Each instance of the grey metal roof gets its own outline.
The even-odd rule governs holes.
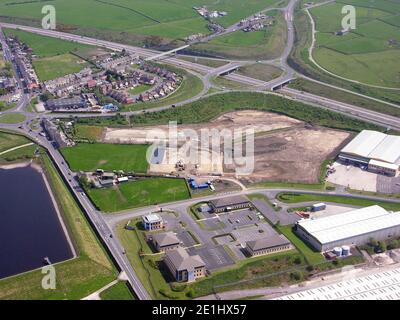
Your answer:
[[[239,196],[228,197],[224,198],[216,199],[210,201],[210,204],[217,208],[233,206],[236,205],[250,202],[249,199],[244,196],[239,195]]]
[[[195,268],[204,267],[205,265],[204,261],[202,259],[199,255],[190,256],[187,252],[186,250],[181,247],[175,250],[169,251],[166,253],[166,257],[171,261],[174,266],[176,270],[181,271],[185,270],[189,271],[193,271]]]
[[[266,237],[253,241],[251,241],[247,242],[247,246],[253,251],[263,250],[266,249],[281,246],[290,244],[290,242],[285,236],[276,234],[271,236]]]
[[[165,232],[167,233],[163,233],[155,234],[153,236],[153,241],[157,243],[160,247],[170,246],[173,245],[180,244],[180,240],[177,237],[173,232]]]
[[[389,228],[391,227],[400,226],[400,213],[389,212],[377,205],[367,207],[339,214],[313,219],[304,219],[299,221],[298,224],[322,244],[326,244],[340,240],[351,238],[355,236]]]

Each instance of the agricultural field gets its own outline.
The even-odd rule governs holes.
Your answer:
[[[93,1],[89,0],[56,0],[51,3],[56,9],[59,28],[82,34],[97,34],[106,39],[110,40],[116,37],[132,43],[142,43],[149,37],[154,36],[161,37],[163,42],[168,42],[198,33],[208,34],[207,21],[196,12],[192,7],[206,5],[211,10],[228,11],[228,16],[216,19],[218,23],[227,26],[231,25],[252,14],[268,7],[275,7],[284,5],[287,0],[249,0],[245,2],[238,0],[222,0],[218,1],[212,0],[175,0],[174,2],[159,0],[144,1],[140,0]],[[0,0],[0,11],[5,21],[14,21],[16,16],[21,23],[39,25],[42,18],[41,9],[43,5],[42,1],[14,2],[10,5],[8,0]],[[92,14],[95,6],[97,14]]]
[[[276,14],[274,25],[266,27],[264,30],[249,32],[238,31],[214,39],[207,43],[203,43],[193,46],[193,49],[204,54],[221,58],[262,60],[278,58],[285,46],[287,33],[285,20],[281,14]]]
[[[317,7],[310,10],[316,25],[317,32],[316,37],[317,42],[313,54],[315,60],[325,69],[340,76],[367,84],[388,87],[400,87],[400,67],[398,63],[400,55],[400,26],[396,23],[400,9],[400,3],[385,0],[372,2],[365,0],[343,0]],[[341,31],[342,14],[341,10],[344,4],[353,4],[356,8],[356,29],[342,35],[335,35],[335,32]]]
[[[61,151],[64,157],[73,171],[80,171],[91,172],[100,168],[106,171],[122,170],[128,172],[146,173],[148,165],[146,155],[147,145],[122,145],[81,143],[74,147],[68,148],[63,148]]]
[[[153,205],[170,202],[182,200],[190,198],[189,190],[184,179],[164,178],[149,178],[140,180],[132,182],[126,183],[111,187],[98,189],[88,189],[86,190],[93,203],[102,211],[108,213],[116,212],[133,208]]]
[[[76,43],[38,35],[18,30],[6,29],[6,34],[15,36],[22,42],[28,45],[36,56],[33,60],[33,65],[38,76],[41,81],[51,80],[65,75],[77,72],[88,66],[87,62],[73,54],[76,52],[91,51],[93,47]]]

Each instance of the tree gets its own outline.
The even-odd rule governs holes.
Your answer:
[[[387,250],[387,246],[385,242],[384,241],[380,241],[377,246],[376,248],[376,252],[380,252],[378,253],[385,252]]]

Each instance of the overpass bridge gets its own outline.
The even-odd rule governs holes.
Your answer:
[[[168,55],[173,54],[188,47],[189,47],[189,45],[185,45],[178,48],[173,49],[166,52],[162,52],[162,53],[151,56],[146,58],[145,61],[153,61],[161,58]]]

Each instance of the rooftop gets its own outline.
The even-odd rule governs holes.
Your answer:
[[[400,136],[394,136],[385,134],[380,132],[367,130],[364,130],[356,136],[350,143],[343,148],[341,152],[353,155],[376,160],[389,163],[396,164],[400,165]]]
[[[187,252],[186,250],[181,247],[176,250],[169,251],[166,253],[166,257],[171,261],[174,266],[176,270],[181,271],[183,270],[192,271],[196,268],[203,267],[205,266],[205,264],[201,257],[198,255],[190,256]]]
[[[210,203],[215,207],[224,207],[231,206],[237,204],[246,203],[250,201],[244,196],[232,196],[234,197],[229,197],[211,200]]]
[[[400,212],[397,213],[389,212],[377,205],[376,205],[340,214],[314,219],[304,219],[299,221],[298,224],[322,244],[327,244],[336,241],[350,238],[359,235],[400,225]]]
[[[180,244],[180,240],[177,237],[173,232],[167,232],[165,233],[154,234],[153,236],[153,240],[161,247],[169,246],[173,245]]]
[[[290,244],[290,241],[288,240],[282,235],[275,234],[270,236],[253,241],[249,241],[246,243],[249,248],[254,251],[266,249]]]
[[[154,223],[157,222],[162,221],[162,218],[157,214],[148,214],[150,215],[143,216],[143,218],[146,222],[150,223]]]

